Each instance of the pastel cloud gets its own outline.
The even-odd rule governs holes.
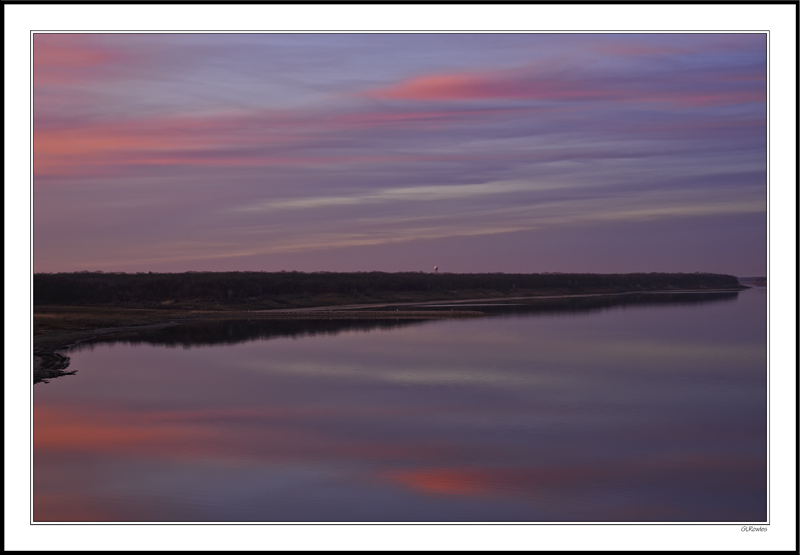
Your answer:
[[[516,100],[573,102],[578,101],[646,102],[665,103],[686,107],[713,105],[726,105],[766,101],[766,77],[748,72],[705,75],[695,75],[676,88],[671,74],[650,75],[646,82],[637,77],[610,74],[596,75],[592,73],[573,75],[568,72],[550,69],[524,68],[515,70],[429,75],[412,78],[388,87],[371,91],[367,95],[382,99],[422,101]],[[728,86],[724,89],[714,85],[713,81],[724,81]]]
[[[49,85],[63,85],[93,79],[97,80],[112,78],[115,72],[123,71],[122,65],[131,63],[132,57],[126,52],[103,47],[92,35],[82,34],[48,34],[38,33],[33,36],[34,48],[34,81],[36,86]]]
[[[247,166],[346,163],[381,163],[389,161],[411,162],[423,159],[458,159],[458,156],[364,152],[322,151],[314,147],[320,137],[343,133],[369,133],[371,129],[423,131],[433,126],[460,124],[475,118],[485,118],[500,110],[476,111],[470,110],[355,113],[311,116],[305,113],[279,113],[266,111],[197,116],[179,116],[107,122],[39,122],[34,133],[34,168],[36,176],[59,175],[118,175],[134,166],[171,165],[205,166],[212,165],[243,167]]]

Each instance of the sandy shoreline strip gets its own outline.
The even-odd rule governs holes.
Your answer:
[[[448,299],[431,301],[413,302],[379,303],[344,305],[335,306],[336,310],[359,310],[365,308],[376,308],[410,306],[417,307],[446,304],[450,305],[476,303],[495,303],[520,300],[535,300],[569,298],[577,298],[619,296],[642,294],[696,293],[738,292],[743,288],[729,289],[706,289],[684,290],[633,291],[611,293],[591,293],[544,295],[533,295],[509,297],[490,297],[452,300]],[[263,313],[304,313],[326,311],[330,310],[334,307],[326,306],[288,309],[277,309],[248,311],[252,314]]]

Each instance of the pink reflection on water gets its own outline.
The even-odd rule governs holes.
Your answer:
[[[441,495],[482,495],[513,496],[549,490],[569,491],[577,488],[596,487],[614,488],[632,482],[660,484],[679,483],[684,487],[692,483],[707,490],[740,487],[744,484],[754,488],[765,486],[764,459],[755,457],[733,461],[716,455],[706,454],[690,454],[670,459],[619,461],[614,464],[568,465],[547,465],[525,468],[454,467],[426,468],[387,471],[381,474],[382,479],[424,494]]]

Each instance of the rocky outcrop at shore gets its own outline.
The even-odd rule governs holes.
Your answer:
[[[34,383],[44,382],[45,384],[50,379],[67,375],[73,375],[77,371],[66,371],[70,362],[69,358],[59,353],[50,351],[39,350],[33,352],[33,373]]]

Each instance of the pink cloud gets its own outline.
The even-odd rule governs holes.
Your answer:
[[[102,43],[102,35],[82,34],[50,34],[36,33],[33,38],[34,72],[34,86],[61,84],[67,84],[94,79],[104,78],[129,70],[131,65],[136,61],[130,52],[110,48]]]
[[[567,95],[587,96],[589,91],[571,91],[559,87],[557,82],[549,81],[534,82],[507,72],[486,72],[431,75],[412,78],[389,87],[368,92],[367,95],[383,99],[429,101],[475,100],[498,99],[535,99],[558,98]]]
[[[765,90],[756,83],[766,77],[749,73],[726,73],[700,77],[675,75],[666,73],[634,78],[629,75],[584,75],[578,70],[571,73],[549,69],[522,68],[524,69],[463,73],[436,74],[413,77],[390,86],[365,92],[365,96],[387,100],[426,101],[522,100],[535,101],[600,101],[665,103],[685,107],[732,104],[765,101]],[[719,86],[718,81],[727,81],[729,85],[725,87]]]
[[[315,117],[304,113],[287,113],[262,110],[257,112],[194,116],[178,116],[132,120],[99,122],[63,121],[41,118],[37,119],[34,134],[34,173],[36,177],[55,176],[117,176],[124,166],[167,166],[171,165],[212,166],[260,166],[308,164],[408,162],[427,160],[453,160],[462,158],[456,155],[364,153],[319,153],[313,146],[320,136],[369,129],[388,129],[409,128],[421,130],[493,115],[505,110],[453,110],[394,112],[361,112],[341,114],[321,114]]]

